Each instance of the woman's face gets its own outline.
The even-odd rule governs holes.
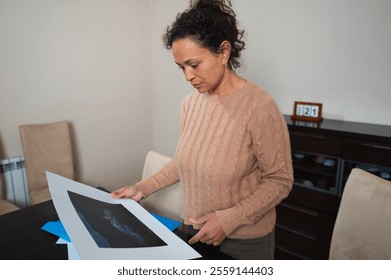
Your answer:
[[[215,92],[221,84],[228,69],[225,65],[227,64],[227,60],[225,57],[224,53],[218,54],[213,53],[206,48],[202,47],[193,40],[188,38],[184,38],[174,42],[172,46],[172,51],[175,62],[182,70],[187,81],[189,81],[200,93]]]

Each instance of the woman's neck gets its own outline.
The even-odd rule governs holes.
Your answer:
[[[227,70],[220,83],[218,87],[214,90],[208,93],[211,95],[216,96],[222,96],[231,95],[242,88],[245,82],[245,80],[236,74],[234,71],[227,69]]]

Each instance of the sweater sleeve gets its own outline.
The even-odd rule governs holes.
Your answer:
[[[144,195],[143,197],[145,198],[154,192],[158,190],[171,185],[179,181],[179,176],[176,170],[175,159],[173,159],[168,163],[159,171],[153,175],[138,182],[136,184],[140,189]]]
[[[242,225],[247,224],[253,224],[278,205],[289,193],[292,187],[293,175],[289,135],[286,123],[273,99],[269,95],[267,102],[263,102],[263,105],[255,111],[254,115],[249,124],[249,131],[252,140],[254,153],[257,160],[258,167],[260,174],[260,180],[254,192],[248,197],[244,199],[231,208],[217,211],[216,213],[221,224],[226,234],[229,235]]]
[[[145,198],[154,192],[158,190],[171,185],[180,180],[179,175],[176,168],[175,155],[170,162],[159,171],[155,174],[150,177],[143,180],[135,184],[140,188],[140,189],[144,195],[144,199]],[[181,133],[183,129],[185,113],[186,101],[190,97],[190,93],[189,95],[185,97],[181,104],[180,113],[180,126],[179,128]]]

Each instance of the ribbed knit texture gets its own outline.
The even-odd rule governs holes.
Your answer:
[[[184,189],[185,208],[184,219],[187,224],[190,217],[196,218],[215,211],[219,221],[228,237],[245,239],[261,237],[271,232],[275,225],[276,219],[275,206],[287,196],[292,186],[293,177],[289,136],[285,121],[276,104],[269,94],[251,82],[247,82],[243,88],[229,96],[213,96],[195,91],[183,100],[181,114],[181,131],[176,153],[172,161],[157,174],[137,184],[145,196],[180,179]]]

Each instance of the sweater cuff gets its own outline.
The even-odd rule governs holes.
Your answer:
[[[248,222],[244,222],[243,215],[241,215],[237,208],[238,207],[233,207],[224,210],[220,210],[216,211],[216,213],[218,220],[224,231],[228,238],[239,226]]]
[[[151,176],[150,178],[140,181],[134,184],[141,190],[141,191],[143,195],[143,198],[145,198],[149,196],[149,195],[157,190],[159,186],[158,182],[155,180],[154,176]]]

